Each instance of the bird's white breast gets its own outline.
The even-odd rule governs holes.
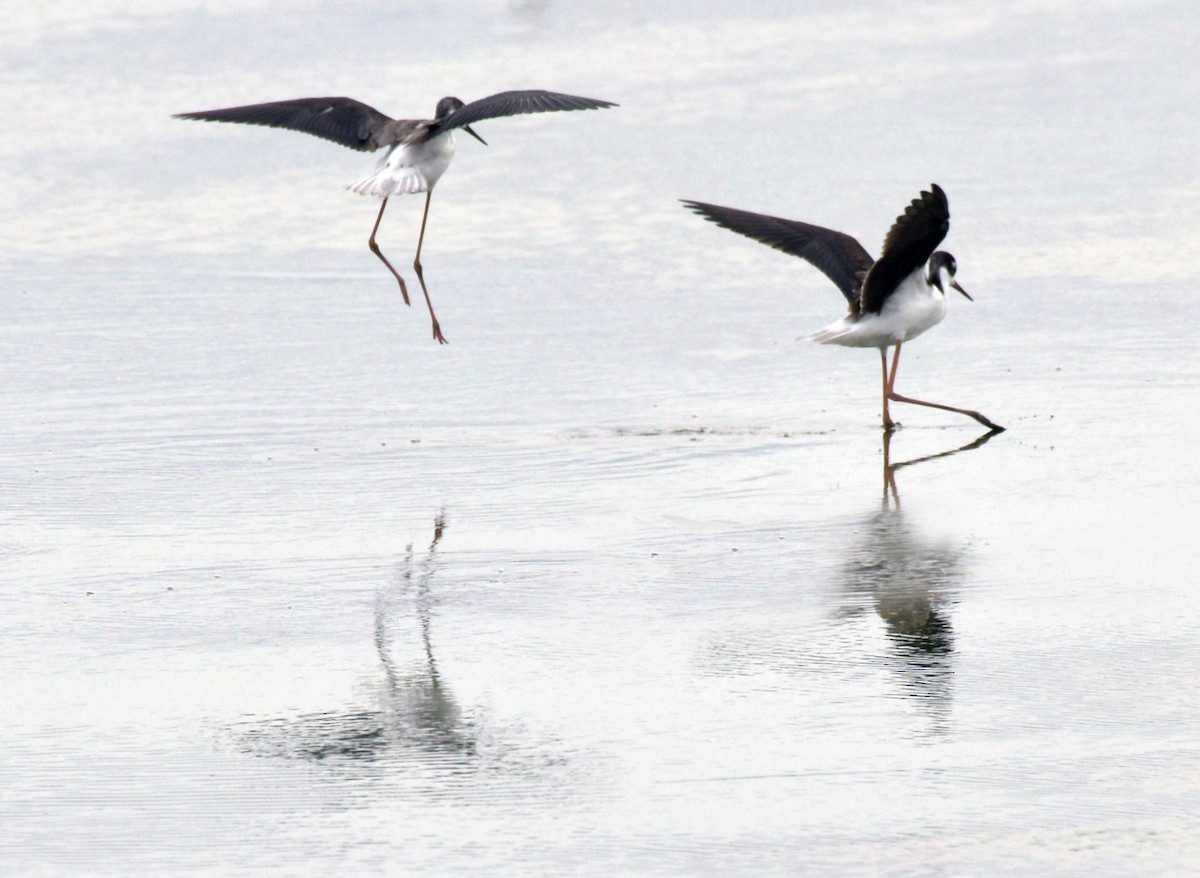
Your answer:
[[[907,341],[916,337],[942,321],[947,313],[947,301],[943,291],[927,283],[924,265],[907,277],[891,296],[886,300],[879,316],[886,323],[893,327],[896,341]]]
[[[848,316],[827,326],[808,338],[820,343],[856,347],[887,347],[916,337],[941,321],[946,314],[947,302],[943,292],[927,283],[923,265],[907,277],[886,300],[880,312],[866,314],[860,317]]]

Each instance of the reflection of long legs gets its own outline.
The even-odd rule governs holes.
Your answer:
[[[388,268],[397,280],[399,284],[405,304],[410,306],[410,302],[405,283],[403,279],[389,261],[382,253],[376,242],[375,237],[388,201],[385,196],[382,203],[368,242],[370,249]]]
[[[390,651],[391,639],[388,627],[390,606],[392,595],[390,590],[377,596],[375,615],[375,641],[376,649],[384,669],[390,691],[397,688],[397,675]],[[412,543],[407,546],[402,575],[406,587],[411,585],[412,573]]]
[[[422,288],[432,320],[433,338],[442,344],[448,343],[441,332],[439,323],[435,314],[423,275],[420,257],[432,193],[432,188],[427,193],[418,245],[414,262],[414,268]]]
[[[890,457],[890,444],[894,434],[890,431],[884,433],[883,440],[883,502],[886,507],[890,498],[894,500],[895,508],[899,511],[900,503],[895,473],[905,467],[953,455],[981,447],[996,435],[1000,431],[990,430],[971,442],[950,450],[939,452],[892,464]]]
[[[894,469],[890,463],[890,445],[893,434],[890,430],[884,432],[883,441],[883,466],[884,470],[883,503],[886,508],[889,500],[889,494],[894,501],[896,510],[900,508],[900,500],[895,480]]]
[[[434,533],[424,565],[424,572],[418,587],[417,596],[419,621],[422,631],[422,637],[432,680],[436,687],[438,681],[436,665],[433,655],[430,636],[431,614],[431,602],[429,598],[429,581],[434,571],[434,563],[437,547],[442,538],[445,528],[444,510],[438,513],[434,523]]]
[[[442,538],[445,526],[444,516],[444,509],[437,514],[434,523],[434,535],[429,550],[427,558],[427,563],[432,563],[435,553],[437,547]]]
[[[898,363],[901,345],[897,343],[890,377],[887,382],[886,395],[891,400],[949,411],[969,416],[993,431],[999,432],[1005,429],[991,421],[978,412],[932,402],[918,400],[900,395],[894,391],[894,385],[898,368]]]
[[[432,652],[430,633],[431,603],[429,589],[429,581],[435,571],[434,563],[437,547],[441,540],[445,529],[444,510],[438,513],[434,521],[434,533],[421,573],[414,586],[414,554],[412,542],[407,545],[401,572],[398,577],[403,581],[403,591],[411,596],[416,606],[423,644],[433,685],[437,687],[437,672]],[[375,643],[391,688],[396,688],[397,676],[390,654],[390,637],[388,629],[389,601],[381,596],[377,603],[375,618]]]

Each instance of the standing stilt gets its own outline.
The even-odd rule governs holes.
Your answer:
[[[684,206],[719,226],[808,261],[834,283],[844,296],[850,309],[842,318],[805,337],[814,342],[860,348],[876,347],[880,352],[883,381],[882,421],[885,432],[900,426],[890,415],[890,401],[900,401],[965,414],[997,432],[1001,428],[977,412],[900,396],[894,391],[901,345],[919,336],[943,320],[948,308],[947,298],[952,290],[972,301],[970,294],[956,281],[957,262],[950,253],[937,249],[950,229],[950,214],[946,193],[936,183],[910,202],[888,231],[879,260],[875,260],[859,241],[847,234],[813,224],[685,199]],[[887,348],[896,346],[889,374]]]

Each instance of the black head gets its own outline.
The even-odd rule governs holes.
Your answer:
[[[943,271],[948,279],[949,286],[959,292],[969,300],[973,301],[972,297],[954,280],[957,270],[956,260],[948,251],[936,251],[929,259],[927,280],[931,286],[935,286],[944,293],[947,292],[943,286]]]
[[[447,96],[440,99],[436,107],[435,116],[436,121],[443,121],[453,113],[465,105],[459,98]]]
[[[460,99],[450,96],[442,98],[438,103],[435,112],[435,122],[443,122],[464,106],[464,104]],[[469,125],[461,125],[462,129],[483,144],[488,145],[484,139],[471,129]]]

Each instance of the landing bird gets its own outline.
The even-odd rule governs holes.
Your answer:
[[[889,400],[931,407],[968,415],[995,432],[1004,429],[977,412],[899,395],[894,389],[901,346],[942,321],[947,311],[947,286],[974,300],[955,280],[957,265],[949,252],[935,250],[949,230],[949,206],[944,191],[936,184],[909,205],[887,233],[880,258],[874,261],[857,240],[846,234],[810,224],[693,201],[683,201],[684,206],[720,226],[810,262],[836,284],[849,303],[849,314],[808,337],[820,343],[857,347],[876,347],[880,351],[883,376],[883,427],[890,432],[896,425],[889,416]],[[895,346],[890,375],[887,362],[887,347]]]
[[[446,344],[425,285],[420,257],[432,190],[448,166],[455,152],[454,130],[460,128],[486,146],[486,142],[469,125],[490,118],[536,113],[614,107],[612,102],[539,90],[502,92],[467,104],[455,97],[444,97],[438,102],[433,119],[418,120],[393,119],[365,104],[347,97],[306,98],[178,114],[174,118],[240,123],[289,129],[311,134],[360,151],[387,150],[372,174],[345,187],[359,194],[380,196],[383,200],[369,239],[369,248],[387,266],[399,283],[405,304],[410,304],[404,280],[380,250],[375,238],[390,195],[426,192],[426,199],[414,265],[432,320],[434,340]]]

